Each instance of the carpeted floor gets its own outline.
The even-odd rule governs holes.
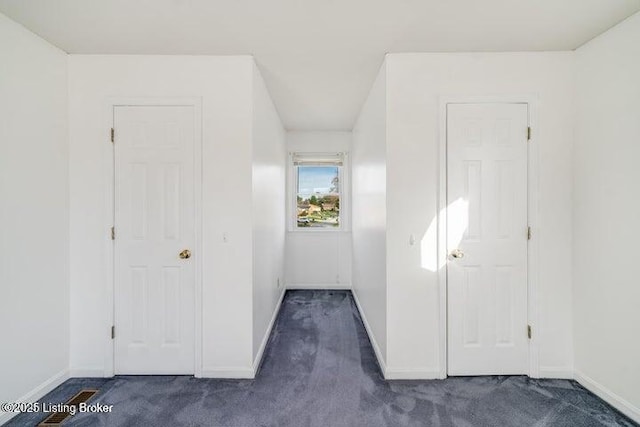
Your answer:
[[[256,380],[216,380],[177,376],[129,376],[110,379],[71,379],[49,394],[43,402],[63,402],[81,388],[100,387],[100,393],[91,401],[115,405],[111,414],[77,414],[63,424],[73,426],[216,426],[251,427],[256,426],[299,427],[454,426],[524,427],[529,426],[635,426],[635,424],[575,382],[566,380],[535,380],[524,377],[455,377],[444,380],[420,381],[383,381],[372,348],[351,295],[348,291],[289,291],[286,295]],[[13,426],[36,425],[46,414],[22,414],[7,424]]]

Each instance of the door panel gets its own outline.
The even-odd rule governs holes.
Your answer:
[[[447,108],[447,206],[463,206],[462,213],[447,210],[447,252],[460,251],[461,257],[449,256],[447,266],[448,298],[448,374],[455,375],[523,374],[528,372],[527,301],[527,145],[528,106],[524,104],[449,104]]]
[[[115,149],[115,327],[115,373],[120,374],[194,374],[194,326],[195,265],[192,259],[181,259],[178,254],[184,249],[193,249],[195,240],[194,173],[194,108],[187,106],[118,106],[114,108]]]

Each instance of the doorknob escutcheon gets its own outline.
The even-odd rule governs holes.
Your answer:
[[[191,257],[191,252],[189,249],[185,249],[179,253],[179,258],[182,259],[187,259]]]

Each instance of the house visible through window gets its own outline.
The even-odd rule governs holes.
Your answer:
[[[314,155],[306,154],[294,156],[296,187],[296,228],[340,228],[341,179],[342,155]]]

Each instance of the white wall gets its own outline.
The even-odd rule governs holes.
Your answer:
[[[441,96],[504,96],[525,95],[537,98],[534,114],[538,117],[534,132],[539,151],[539,228],[535,230],[534,238],[539,240],[539,269],[538,284],[539,322],[533,325],[535,342],[539,345],[540,374],[544,376],[568,376],[572,375],[571,252],[571,176],[573,93],[573,52],[558,53],[387,54],[387,267],[388,289],[387,314],[387,367],[389,375],[429,378],[438,376],[439,368],[438,274],[421,267],[422,252],[436,253],[436,239],[411,246],[408,241],[413,234],[419,242],[436,215],[438,196],[438,150],[441,114],[439,109]]]
[[[254,65],[253,72],[252,184],[253,240],[253,346],[254,370],[259,367],[260,359],[265,346],[280,299],[284,292],[285,210],[286,143],[284,129],[258,68]]]
[[[341,231],[293,230],[287,230],[286,251],[286,282],[288,287],[303,288],[347,288],[351,286],[351,246],[350,211],[348,203],[341,203],[342,227]],[[289,152],[350,152],[352,132],[310,131],[288,131],[287,136],[287,148]],[[344,196],[349,197],[350,189],[349,181],[350,175],[349,157],[347,155],[343,172],[344,176],[342,190]],[[295,178],[289,175],[288,189],[291,197],[296,185],[292,182]],[[289,225],[293,216],[291,200],[287,200]]]
[[[637,164],[640,157],[640,14],[637,14],[576,51],[576,97],[577,101],[573,209],[574,331],[576,376],[582,383],[613,403],[625,413],[640,423],[640,342],[637,335],[640,330],[640,288],[637,273],[640,207],[640,169]]]
[[[387,71],[385,62],[382,66],[356,122],[353,132],[352,163],[352,190],[353,194],[352,215],[353,245],[353,291],[359,304],[361,313],[382,369],[384,373],[387,356],[387,243],[388,225],[387,218],[387,137]]]
[[[3,327],[2,346],[0,353],[0,402],[11,402],[23,397],[33,401],[65,378],[68,366],[69,320],[68,246],[69,242],[67,119],[67,72],[66,55],[0,13],[0,174],[0,294],[0,323]],[[0,413],[0,423],[9,418],[6,413]]]
[[[110,126],[109,98],[126,97],[201,97],[203,118],[203,227],[202,231],[203,297],[203,375],[208,376],[253,376],[252,341],[252,211],[252,99],[253,59],[249,56],[208,57],[202,56],[83,56],[70,55],[69,60],[71,236],[71,370],[76,375],[103,375],[109,368],[106,357],[111,349],[109,313],[111,309],[106,299],[108,270],[113,267],[108,264],[109,233],[112,217],[107,208],[111,196],[107,193],[111,150],[107,137]]]

